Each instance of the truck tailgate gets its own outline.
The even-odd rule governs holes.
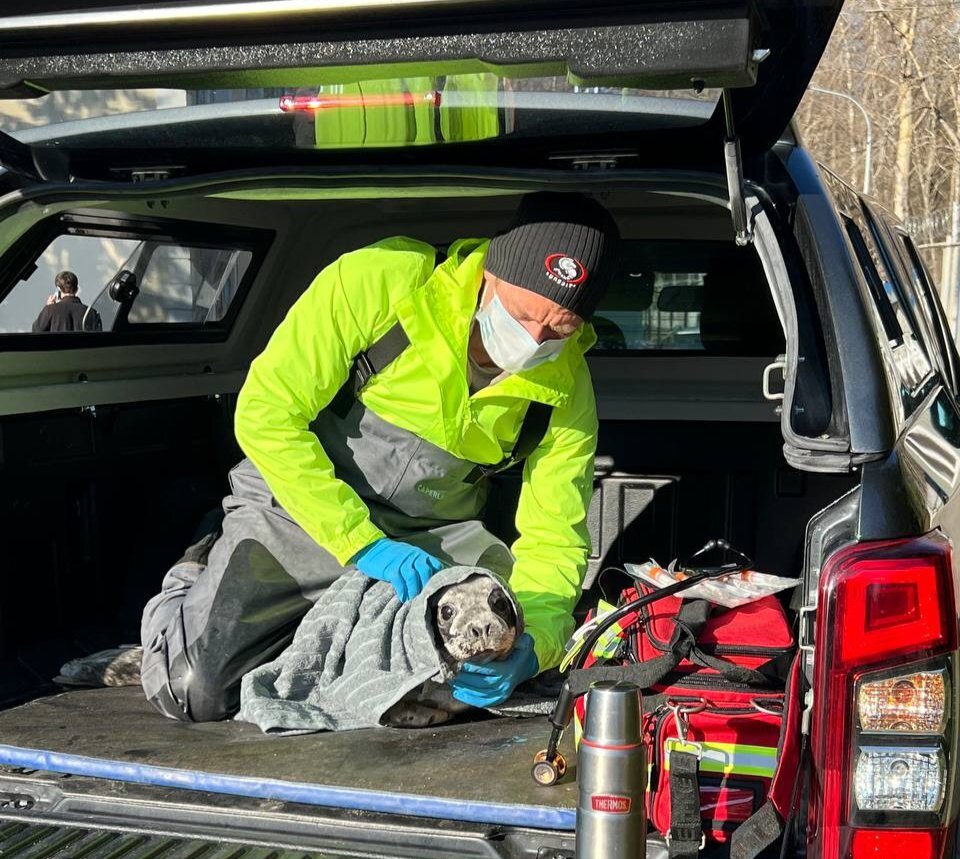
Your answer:
[[[421,730],[380,729],[280,737],[262,734],[254,725],[237,722],[189,724],[163,718],[150,707],[137,687],[72,691],[40,699],[0,713],[0,765],[141,784],[376,813],[555,830],[573,830],[577,789],[572,777],[548,790],[535,785],[529,773],[532,759],[546,735],[545,720],[484,718]]]

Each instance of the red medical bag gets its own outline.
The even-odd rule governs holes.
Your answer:
[[[644,731],[648,754],[648,816],[650,824],[667,838],[672,857],[695,856],[706,840],[731,843],[731,857],[749,859],[778,837],[784,819],[789,815],[799,763],[799,675],[794,637],[782,605],[774,595],[727,610],[702,600],[665,597],[625,617],[585,660],[584,669],[603,663],[630,666],[627,678],[641,687],[644,705]],[[589,696],[578,699],[575,715],[578,742]],[[650,591],[642,585],[622,592],[620,606]]]

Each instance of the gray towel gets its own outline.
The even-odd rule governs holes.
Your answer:
[[[372,580],[358,572],[347,572],[335,581],[303,618],[289,647],[275,660],[248,673],[241,680],[241,704],[237,719],[257,724],[265,732],[299,732],[323,730],[343,730],[378,726],[385,711],[428,679],[440,683],[448,681],[453,674],[438,652],[429,611],[429,598],[440,589],[480,573],[500,581],[513,599],[512,593],[501,578],[483,568],[458,566],[436,573],[417,597],[406,603],[399,602],[391,585]],[[522,612],[514,597],[514,603],[522,629]]]

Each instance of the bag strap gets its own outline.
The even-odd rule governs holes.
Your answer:
[[[707,654],[698,647],[697,640],[706,625],[710,612],[710,604],[704,600],[683,600],[674,622],[674,631],[666,651],[662,656],[626,665],[599,665],[568,671],[568,681],[572,695],[584,695],[593,683],[603,680],[632,682],[642,689],[647,690],[664,680],[684,659],[715,671],[726,681],[737,684],[764,687],[782,682],[783,678],[781,656],[758,669],[738,665],[722,658]],[[786,656],[793,659],[792,653]]]
[[[807,737],[802,730],[801,705],[790,706],[790,702],[802,702],[805,681],[799,658],[795,659],[790,671],[785,697],[786,712],[784,716],[778,748],[777,766],[764,804],[735,830],[731,838],[730,859],[754,859],[783,835],[785,850],[790,827],[799,809],[800,795],[808,764]]]
[[[599,681],[623,681],[632,683],[645,690],[658,683],[680,663],[681,657],[671,652],[646,662],[623,665],[595,665],[588,668],[573,669],[568,672],[567,681],[572,695],[579,696],[587,693],[592,685]],[[645,702],[648,696],[644,696]]]
[[[669,751],[670,769],[669,781],[670,787],[670,828],[667,834],[667,842],[670,859],[695,859],[704,845],[700,804],[699,769],[699,759],[697,754],[679,749]]]
[[[726,681],[743,685],[764,686],[779,678],[762,668],[754,669],[739,665],[717,656],[707,654],[698,645],[699,637],[706,625],[711,611],[711,604],[704,599],[681,600],[681,606],[674,620],[674,630],[669,643],[669,649],[697,665],[716,671]]]
[[[744,685],[759,686],[768,686],[775,677],[761,670],[738,665],[722,658],[707,654],[694,644],[691,648],[688,656],[689,660],[695,664],[717,671],[728,682]]]

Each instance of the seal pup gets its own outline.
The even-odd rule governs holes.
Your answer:
[[[501,583],[493,577],[478,574],[440,590],[431,600],[431,617],[439,652],[453,674],[457,673],[466,662],[483,663],[503,658],[509,654],[519,634],[517,613],[512,600]],[[454,698],[448,685],[427,681],[418,689],[408,694],[385,713],[382,722],[393,727],[414,728],[442,724],[453,716],[471,708]]]

